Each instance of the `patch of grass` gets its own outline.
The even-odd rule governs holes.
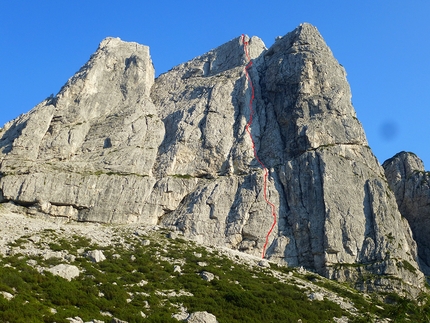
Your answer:
[[[72,248],[70,249],[78,250],[76,249],[86,248],[90,247],[91,243],[91,239],[77,235],[73,235],[72,237],[73,241]]]
[[[146,246],[141,245],[142,236],[124,234],[115,246],[101,247],[91,243],[89,239],[75,235],[70,238],[64,237],[59,238],[57,233],[47,230],[45,234],[55,240],[48,245],[52,250],[65,251],[74,255],[79,248],[103,250],[107,259],[96,264],[78,255],[74,263],[82,270],[78,278],[69,281],[47,272],[40,272],[26,264],[29,259],[35,259],[45,267],[62,261],[56,257],[43,262],[38,258],[19,255],[0,258],[0,290],[13,294],[14,298],[9,301],[0,296],[0,322],[67,322],[66,318],[78,316],[85,321],[96,319],[105,321],[109,318],[100,313],[108,312],[115,317],[128,322],[179,322],[170,316],[178,311],[173,304],[183,304],[190,312],[207,311],[215,315],[219,322],[295,322],[300,319],[304,322],[333,322],[333,317],[347,316],[351,322],[370,322],[375,316],[386,317],[407,316],[417,323],[428,314],[428,307],[421,307],[397,297],[390,306],[377,300],[369,300],[352,288],[330,281],[312,273],[307,273],[305,277],[314,284],[335,292],[340,296],[352,301],[363,315],[353,316],[330,300],[310,301],[305,290],[291,282],[283,282],[269,274],[269,269],[239,265],[220,253],[211,251],[184,239],[167,239],[163,230],[144,238],[152,242]],[[200,274],[205,269],[217,277],[209,282],[202,279]],[[292,268],[271,266],[285,274],[291,273]],[[180,264],[182,273],[174,272],[174,264]],[[180,292],[190,293],[194,296],[181,295]],[[165,296],[172,291],[177,293],[170,296]],[[58,312],[53,314],[51,308]]]
[[[14,248],[19,248],[23,247],[23,243],[24,245],[28,240],[22,237],[12,242],[10,242],[9,241],[8,246]]]
[[[413,273],[416,273],[416,268],[410,263],[406,260],[403,260],[401,263],[403,268],[407,269],[408,270]]]
[[[387,236],[387,239],[391,242],[393,242],[394,238],[393,234],[392,233],[391,231]]]
[[[380,315],[384,312],[377,306],[378,304],[381,308],[384,304],[375,299],[369,300],[365,299],[358,291],[347,286],[343,286],[339,283],[333,282],[326,280],[321,280],[316,282],[316,284],[329,290],[334,292],[338,295],[347,299],[351,300],[356,308],[360,310],[360,312],[364,313],[368,313],[372,315]],[[353,322],[361,322],[357,320]]]

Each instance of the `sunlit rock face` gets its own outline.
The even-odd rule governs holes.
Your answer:
[[[420,268],[428,277],[430,274],[430,172],[425,171],[423,163],[419,157],[412,153],[405,152],[401,152],[383,163],[383,165],[388,182],[396,197],[399,209],[401,213],[408,221],[413,232],[413,236],[417,243]]]
[[[177,66],[155,79],[148,47],[111,38],[104,39],[90,59],[66,84],[55,97],[45,100],[28,113],[8,123],[1,131],[0,200],[26,206],[31,213],[67,217],[72,220],[109,223],[129,223],[158,224],[180,230],[188,237],[206,243],[225,246],[255,255],[261,255],[267,234],[273,221],[270,207],[264,199],[265,185],[268,199],[275,205],[277,225],[268,239],[267,259],[293,266],[303,266],[331,278],[354,281],[362,290],[404,291],[415,295],[423,286],[423,274],[418,270],[416,245],[407,222],[401,217],[394,195],[388,186],[384,172],[369,148],[363,129],[355,114],[345,71],[336,60],[316,28],[308,24],[303,24],[281,38],[268,50],[258,37],[238,37],[188,62]],[[269,170],[268,182],[264,183],[264,172],[254,155],[253,142],[244,129],[250,117],[251,87],[245,76],[244,67],[248,62],[244,46],[245,39],[253,63],[249,71],[254,90],[253,119],[250,129],[258,157]]]

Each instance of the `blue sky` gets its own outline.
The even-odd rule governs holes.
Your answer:
[[[127,1],[88,1],[60,1],[42,0],[38,1],[2,0],[0,4],[0,125],[26,112],[51,94],[56,94],[64,83],[87,61],[103,38],[112,36],[150,46],[151,54],[157,74],[167,71],[174,66],[203,53],[243,33],[261,37],[268,47],[273,43],[276,36],[285,34],[303,22],[309,22],[317,27],[338,60],[346,68],[353,95],[352,102],[363,125],[371,148],[380,162],[403,150],[415,152],[424,162],[426,170],[430,170],[430,60],[430,0],[399,1],[395,0],[327,1],[253,1],[220,0],[216,1]]]

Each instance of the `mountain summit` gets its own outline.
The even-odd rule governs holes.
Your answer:
[[[394,193],[389,187],[384,171],[369,147],[362,127],[351,103],[351,93],[344,68],[339,64],[315,26],[304,24],[280,38],[268,50],[258,37],[238,37],[190,61],[177,66],[155,79],[148,47],[111,38],[104,39],[88,62],[68,81],[56,96],[45,100],[28,113],[6,124],[0,133],[0,201],[25,206],[31,214],[67,217],[74,221],[155,224],[182,231],[185,236],[200,242],[224,246],[260,256],[272,219],[270,207],[265,200],[264,172],[254,155],[253,143],[245,130],[250,114],[249,102],[253,92],[253,120],[250,126],[256,153],[269,170],[267,193],[276,208],[277,226],[270,236],[266,256],[269,260],[292,266],[303,266],[329,278],[352,281],[361,290],[394,291],[414,296],[424,288],[424,276],[418,264],[417,246],[407,220],[401,216]],[[247,81],[244,67],[248,63],[242,40],[246,40],[252,63],[249,73],[253,86]]]

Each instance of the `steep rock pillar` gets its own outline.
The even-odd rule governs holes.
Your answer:
[[[405,281],[404,288],[414,293],[414,286],[422,286],[423,278],[416,262],[416,246],[412,239],[408,225],[403,221],[396,204],[395,199],[386,182],[383,170],[367,145],[364,132],[350,101],[351,95],[344,68],[335,59],[316,28],[304,23],[292,32],[279,39],[264,55],[264,68],[261,72],[262,95],[267,109],[271,109],[276,118],[283,145],[283,164],[277,167],[278,175],[282,182],[288,209],[285,222],[292,230],[291,241],[295,241],[299,263],[331,278],[356,280],[358,286],[364,289],[370,289],[377,285],[388,291],[392,289],[393,281],[385,277],[397,277]],[[365,272],[376,275],[374,280],[364,280]]]

